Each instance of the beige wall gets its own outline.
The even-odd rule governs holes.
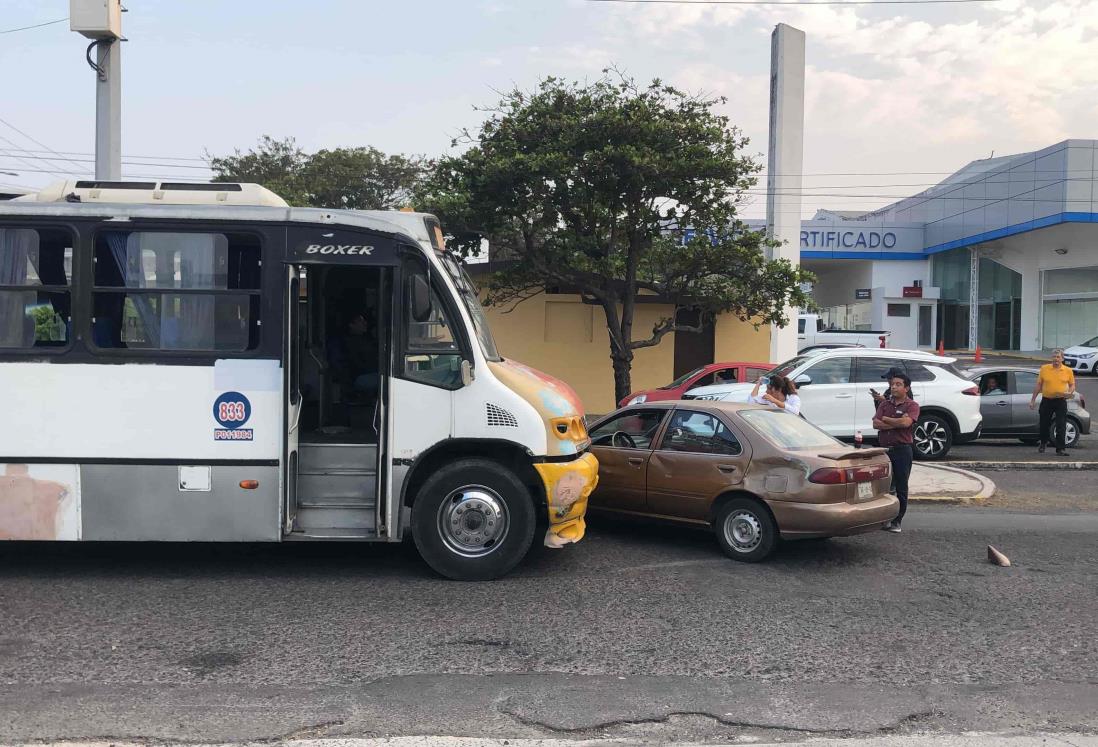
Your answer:
[[[605,413],[615,408],[613,373],[605,318],[600,308],[584,304],[574,295],[540,294],[507,311],[508,307],[487,307],[490,324],[501,354],[563,380],[575,389],[588,413]],[[722,317],[717,321],[715,347],[717,360],[766,361],[769,349],[769,333],[766,327],[756,333],[753,327],[732,317]],[[632,372],[633,390],[659,387],[673,379],[674,353],[674,334],[669,334],[657,346],[636,351]],[[637,304],[634,325],[636,335],[646,334],[662,318],[672,313],[669,305]]]
[[[770,350],[770,325],[763,325],[756,329],[752,324],[740,321],[733,315],[722,315],[717,318],[715,334],[715,361],[738,361],[762,363],[768,362]]]

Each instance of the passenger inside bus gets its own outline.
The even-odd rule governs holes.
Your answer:
[[[379,378],[378,371],[378,349],[377,328],[369,309],[352,308],[344,313],[345,322],[343,334],[335,336],[328,343],[329,361],[335,382],[339,384],[345,401],[351,404],[371,403],[375,401],[378,391]]]
[[[319,267],[309,272],[303,317],[309,320],[302,334],[303,397],[304,403],[303,423],[308,441],[359,443],[376,443],[375,423],[379,395],[381,348],[386,336],[379,333],[379,298],[382,293],[382,271],[377,268]]]

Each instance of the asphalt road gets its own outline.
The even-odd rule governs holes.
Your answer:
[[[92,737],[224,741],[304,736],[440,734],[503,737],[633,737],[644,740],[774,738],[981,731],[1098,732],[1098,650],[1095,643],[1098,513],[914,507],[900,536],[877,532],[859,537],[790,544],[764,565],[737,564],[722,557],[707,534],[594,520],[587,540],[557,552],[537,548],[514,575],[494,583],[460,584],[435,578],[408,547],[366,547],[350,544],[261,546],[157,545],[6,545],[0,548],[0,742]],[[985,561],[988,542],[1009,554],[1015,566],[1001,569]]]

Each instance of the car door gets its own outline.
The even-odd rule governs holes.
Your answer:
[[[984,433],[1010,433],[1013,429],[1013,405],[1010,394],[1010,389],[1013,385],[1010,381],[1009,372],[988,372],[977,378],[976,383],[980,392],[980,407]],[[997,384],[997,393],[992,393],[992,384]]]
[[[888,391],[889,383],[884,377],[892,369],[904,369],[903,362],[894,358],[878,356],[855,357],[854,400],[855,419],[854,430],[861,430],[866,437],[877,433],[871,424],[877,407],[870,390],[875,390],[883,395]]]
[[[592,440],[591,450],[599,460],[599,484],[590,499],[591,507],[642,513],[646,508],[646,477],[653,446],[664,420],[669,415],[670,409],[629,408],[595,427],[590,433]]]
[[[848,437],[853,435],[855,415],[854,390],[852,385],[853,359],[849,356],[829,356],[817,360],[793,379],[802,379],[797,385],[802,404],[802,416],[833,436]],[[801,376],[808,377],[806,382]]]
[[[649,463],[648,470],[648,512],[657,515],[696,521],[707,521],[713,498],[743,480],[751,456],[747,442],[716,414],[683,408],[675,410]]]
[[[1039,432],[1039,415],[1036,409],[1031,410],[1029,406],[1030,400],[1037,383],[1038,376],[1037,372],[1023,371],[1013,371],[1008,396],[1010,402],[1011,420],[1011,432],[1018,434],[1031,433],[1035,435]]]

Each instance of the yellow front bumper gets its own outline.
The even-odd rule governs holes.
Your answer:
[[[570,462],[539,463],[534,465],[545,485],[550,525],[543,543],[548,547],[560,547],[566,544],[576,542],[583,538],[585,531],[585,517],[589,496],[598,483],[598,461],[593,454],[588,453]]]

